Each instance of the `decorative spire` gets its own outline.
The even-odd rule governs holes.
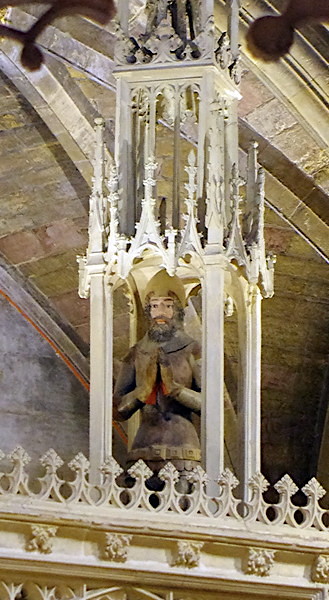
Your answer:
[[[106,202],[104,194],[104,173],[105,169],[104,146],[103,138],[104,122],[102,118],[95,119],[96,139],[96,144],[94,164],[94,175],[92,181],[92,191],[90,199],[89,226],[89,238],[88,253],[89,255],[96,252],[102,252],[104,249],[104,235],[106,214]]]
[[[196,178],[198,169],[197,170],[195,153],[192,149],[188,156],[188,166],[185,166],[185,170],[188,174],[189,180],[184,186],[188,193],[188,197],[184,199],[187,210],[187,213],[184,217],[186,221],[186,225],[183,234],[182,240],[179,249],[178,255],[183,256],[192,251],[196,252],[201,255],[202,253],[202,248],[200,238],[196,228],[197,222],[195,213],[196,205],[196,199],[195,195],[197,190]]]
[[[117,252],[117,244],[119,236],[118,229],[119,222],[118,205],[119,201],[118,182],[118,175],[116,165],[113,163],[110,168],[110,174],[109,179],[107,184],[109,190],[108,201],[110,217],[110,220],[108,228],[108,236],[107,259],[110,263],[113,259]]]

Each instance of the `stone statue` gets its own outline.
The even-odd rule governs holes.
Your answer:
[[[179,471],[192,470],[200,461],[200,442],[195,428],[192,422],[192,413],[200,414],[201,400],[200,345],[185,333],[183,325],[185,299],[184,288],[178,277],[171,277],[163,270],[157,273],[147,285],[145,301],[145,311],[148,321],[148,330],[145,336],[132,348],[124,359],[114,392],[114,419],[125,420],[139,410],[141,415],[140,425],[127,458],[127,467],[139,459],[143,459],[155,474],[170,460]]]

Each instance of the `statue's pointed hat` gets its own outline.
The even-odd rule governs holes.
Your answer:
[[[178,276],[170,276],[166,270],[162,269],[155,274],[149,281],[145,289],[144,294],[144,303],[150,294],[156,297],[167,297],[171,295],[170,293],[175,294],[181,304],[182,307],[185,307],[186,303],[185,290],[182,282]]]

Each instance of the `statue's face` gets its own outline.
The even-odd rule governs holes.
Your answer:
[[[162,297],[151,296],[149,303],[149,317],[150,321],[149,330],[149,337],[154,341],[158,343],[168,341],[174,334],[177,328],[176,318],[174,317],[175,313],[174,299],[170,297]]]
[[[150,297],[150,317],[158,324],[164,324],[173,318],[174,314],[174,300],[170,297]]]

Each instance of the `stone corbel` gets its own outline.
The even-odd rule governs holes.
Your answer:
[[[77,255],[77,262],[79,266],[79,294],[80,298],[85,298],[85,299],[89,297],[90,287],[90,276],[86,264],[87,260],[85,256]]]
[[[26,550],[31,552],[36,551],[45,554],[50,554],[53,549],[53,538],[55,537],[58,528],[56,526],[36,525],[31,525],[31,532],[32,536],[26,545]]]
[[[127,560],[128,550],[132,539],[132,535],[125,535],[113,533],[106,533],[105,538],[104,557],[110,560],[120,562],[124,562]]]
[[[248,558],[244,570],[246,574],[260,576],[262,577],[269,576],[274,563],[274,559],[276,551],[268,549],[260,548],[256,548],[250,547],[248,550]]]
[[[174,566],[181,566],[189,568],[199,567],[200,559],[201,550],[203,546],[203,542],[198,542],[186,541],[182,540],[177,542],[177,547],[172,564]]]
[[[320,583],[324,584],[329,585],[329,555],[318,555],[315,559],[313,564],[311,577],[314,582]]]

